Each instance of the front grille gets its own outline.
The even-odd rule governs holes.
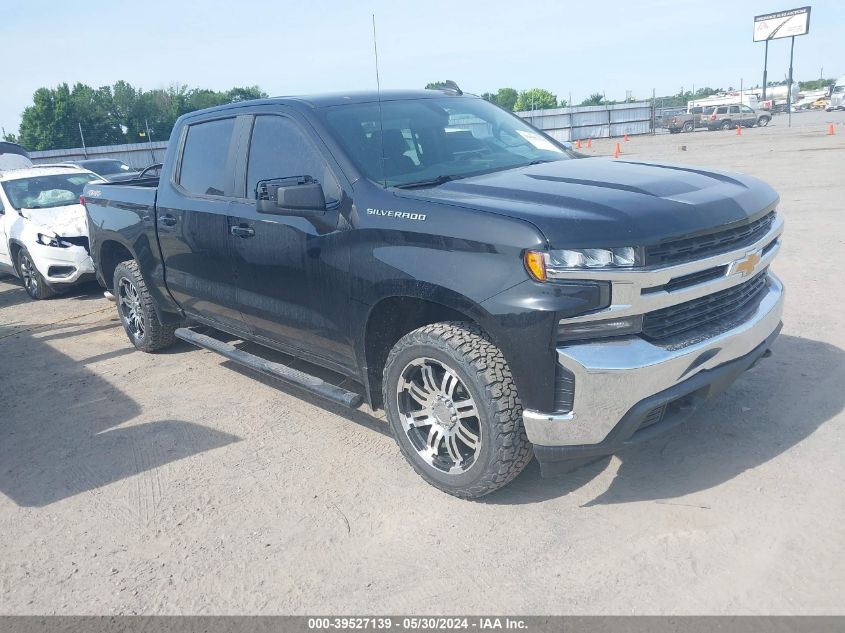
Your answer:
[[[750,223],[737,227],[699,236],[668,241],[646,249],[646,265],[659,265],[674,264],[697,259],[701,259],[752,243],[761,238],[769,231],[776,217],[776,211],[772,212]]]
[[[647,339],[660,340],[698,328],[702,328],[726,319],[738,319],[757,306],[762,297],[766,287],[766,269],[748,281],[740,285],[703,297],[648,313],[643,318],[643,334]]]
[[[61,241],[69,243],[78,246],[84,247],[86,251],[90,253],[89,242],[89,238],[86,236],[75,236],[73,237],[60,237]]]

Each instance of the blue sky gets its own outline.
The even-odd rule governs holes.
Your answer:
[[[79,81],[97,87],[123,79],[147,89],[177,84],[218,89],[257,84],[272,96],[375,87],[370,14],[376,13],[382,88],[422,87],[429,81],[454,78],[465,91],[479,93],[507,86],[521,89],[541,86],[576,102],[599,90],[611,98],[623,98],[628,89],[637,97],[676,92],[683,87],[753,85],[762,81],[763,45],[752,43],[753,15],[802,6],[767,0],[595,0],[591,2],[532,0],[528,2],[493,0],[358,1],[206,0],[202,2],[171,0],[58,2],[43,0],[0,0],[0,49],[3,58],[0,126],[14,132],[35,88]],[[817,78],[823,66],[825,76],[845,76],[845,1],[814,0],[809,36],[796,38],[795,74],[799,80]],[[770,44],[769,78],[782,79],[788,68],[788,39]]]

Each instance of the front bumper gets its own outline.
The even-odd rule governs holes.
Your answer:
[[[60,248],[38,244],[29,244],[27,248],[38,271],[50,285],[71,284],[78,282],[84,276],[89,277],[95,273],[94,263],[87,250],[82,246],[75,245],[64,248]]]
[[[728,387],[738,375],[766,353],[780,329],[784,295],[782,283],[769,272],[767,291],[752,314],[740,324],[711,338],[676,349],[662,347],[638,337],[568,346],[557,348],[558,362],[575,376],[574,406],[572,412],[551,414],[528,410],[523,413],[525,430],[545,473],[548,469],[543,462],[557,462],[611,454],[628,442],[653,412],[663,405],[668,405],[660,414],[661,422],[649,428],[649,436],[686,417],[706,398]]]

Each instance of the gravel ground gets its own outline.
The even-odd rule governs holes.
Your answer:
[[[118,325],[114,307],[93,286],[47,302],[32,303],[11,277],[0,280],[0,582],[0,614],[488,613],[555,614],[845,614],[845,413],[844,235],[845,114],[808,113],[794,116],[791,130],[781,115],[767,129],[638,137],[622,143],[623,158],[713,166],[757,175],[778,188],[787,225],[786,241],[775,267],[789,289],[784,328],[773,354],[680,428],[652,442],[557,479],[541,479],[535,462],[510,487],[479,502],[460,501],[425,485],[403,461],[380,416],[338,409],[240,370],[211,353],[181,345],[162,355],[135,353]],[[595,142],[593,153],[611,154],[613,142]],[[827,121],[837,121],[837,135],[826,136]]]

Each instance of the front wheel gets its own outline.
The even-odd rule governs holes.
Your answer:
[[[383,375],[383,395],[387,417],[396,440],[404,456],[418,474],[429,483],[450,494],[465,498],[477,498],[490,493],[509,483],[522,471],[533,456],[533,449],[526,436],[522,420],[522,408],[510,370],[501,352],[483,331],[471,324],[459,322],[445,322],[425,326],[409,333],[397,342],[388,356]]]
[[[37,269],[29,253],[26,248],[21,248],[18,253],[17,262],[17,266],[20,278],[27,293],[32,299],[37,300],[47,299],[55,295],[55,290],[49,285],[41,274]]]
[[[769,123],[771,118],[763,116],[765,117],[761,117],[757,122],[758,127],[766,127]]]
[[[116,267],[113,279],[113,289],[121,322],[128,336],[137,349],[147,352],[154,352],[170,346],[175,340],[175,326],[161,323],[155,310],[155,303],[147,288],[137,263],[133,259],[121,263]]]

